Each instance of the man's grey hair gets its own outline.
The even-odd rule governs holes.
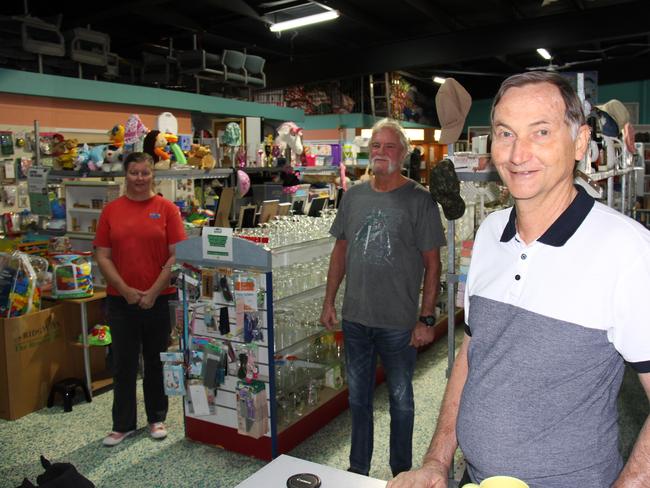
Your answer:
[[[398,137],[404,153],[408,153],[409,147],[409,140],[405,130],[396,120],[388,118],[384,118],[376,122],[372,128],[370,142],[371,144],[375,136],[380,130],[387,129],[392,130]]]
[[[496,107],[508,89],[516,87],[522,87],[530,84],[549,83],[557,87],[565,104],[565,123],[569,126],[573,140],[577,136],[579,128],[586,123],[586,121],[581,101],[573,88],[566,78],[557,73],[544,71],[531,71],[510,76],[502,83],[498,92],[494,99],[490,118],[492,127],[494,130],[494,116]]]

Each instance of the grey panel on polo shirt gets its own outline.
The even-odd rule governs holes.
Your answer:
[[[378,192],[372,189],[369,183],[355,185],[345,193],[330,232],[335,238],[347,241],[346,269],[346,285],[342,315],[345,320],[373,327],[388,328],[413,328],[418,317],[418,299],[424,270],[421,252],[445,245],[445,239],[438,208],[425,188],[411,180],[391,192]]]
[[[611,486],[623,466],[618,450],[617,395],[623,375],[624,364],[620,355],[608,340],[606,331],[591,329],[534,313],[512,305],[478,296],[471,296],[469,323],[481,324],[473,329],[468,353],[469,375],[463,391],[457,424],[458,440],[466,458],[477,463],[469,467],[472,478],[480,480],[495,474],[511,475],[526,481],[531,488],[605,488]]]

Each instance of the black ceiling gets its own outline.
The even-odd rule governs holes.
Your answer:
[[[433,75],[453,76],[465,86],[475,99],[491,97],[504,77],[531,67],[549,65],[534,50],[545,46],[554,56],[552,64],[565,71],[598,71],[599,85],[650,78],[650,2],[621,0],[325,0],[321,3],[340,12],[340,19],[278,35],[269,31],[268,22],[273,16],[271,12],[306,3],[308,0],[136,0],[101,2],[2,0],[0,34],[5,40],[14,34],[9,27],[11,16],[24,15],[26,8],[33,17],[48,18],[61,14],[62,30],[89,25],[92,29],[110,34],[112,51],[126,59],[141,60],[143,51],[162,50],[172,45],[174,49],[191,49],[194,34],[201,48],[217,53],[226,48],[235,48],[265,57],[269,88],[399,70],[414,79],[429,83]],[[17,62],[4,56],[4,66],[15,67]]]

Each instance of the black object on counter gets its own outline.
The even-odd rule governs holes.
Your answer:
[[[308,473],[300,473],[292,476],[288,478],[287,483],[287,488],[318,488],[321,486],[321,482],[320,478],[316,475]]]

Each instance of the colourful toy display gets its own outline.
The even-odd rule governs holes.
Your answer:
[[[83,298],[93,296],[92,266],[90,253],[80,254],[58,254],[49,256],[52,267],[53,284],[52,287],[52,296],[57,299],[76,298]]]

